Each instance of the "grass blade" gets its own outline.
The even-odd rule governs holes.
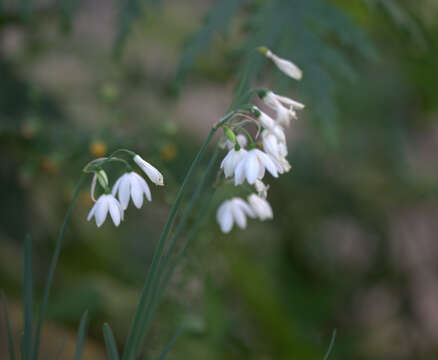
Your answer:
[[[32,243],[31,239],[29,235],[27,235],[25,240],[24,253],[24,269],[23,292],[23,305],[24,323],[23,340],[22,347],[23,351],[22,358],[25,360],[31,360],[33,344],[32,334],[33,330],[33,295],[32,272]]]
[[[106,322],[103,326],[103,330],[105,343],[109,359],[112,360],[119,360],[119,356],[116,343],[111,329],[109,325]]]
[[[330,343],[327,351],[323,359],[323,360],[327,360],[331,352],[335,342],[337,330],[335,329],[334,329]]]
[[[157,359],[158,360],[163,360],[176,340],[177,336],[178,337],[182,330],[182,327],[180,327],[174,335],[168,344]]]
[[[61,345],[56,355],[55,360],[57,360],[61,359],[61,356],[63,352],[67,338],[67,335],[65,335],[62,343],[61,344]]]
[[[8,306],[6,297],[3,291],[1,291],[2,300],[3,304],[4,315],[6,323],[7,329],[8,339],[8,343],[9,359],[11,360],[15,360],[15,356],[14,341],[10,322]]]
[[[87,174],[86,173],[82,173],[75,190],[74,194],[66,212],[63,223],[60,230],[57,240],[54,252],[52,257],[50,266],[46,282],[42,301],[40,306],[35,336],[35,348],[33,354],[33,360],[37,360],[39,351],[41,331],[42,329],[42,324],[44,319],[50,293],[54,275],[55,270],[62,246],[62,244],[66,228],[68,224],[73,207],[74,204],[79,194],[80,189],[83,182]]]
[[[80,323],[78,333],[77,348],[76,346],[75,360],[81,360],[87,330],[88,322],[88,309],[83,315],[80,321]]]

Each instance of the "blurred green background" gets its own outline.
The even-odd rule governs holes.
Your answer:
[[[202,217],[203,225],[175,274],[145,343],[144,358],[154,360],[178,329],[182,330],[167,359],[298,359],[309,353],[322,359],[334,328],[338,333],[331,359],[436,359],[438,355],[438,123],[438,2],[434,0],[245,0],[168,0],[0,1],[0,287],[8,294],[14,331],[18,341],[21,317],[22,245],[26,232],[34,239],[36,295],[39,301],[57,233],[80,172],[87,162],[121,147],[135,150],[165,173],[165,188],[153,188],[153,201],[139,211],[128,209],[125,222],[117,229],[109,221],[100,229],[85,219],[92,204],[87,186],[83,188],[66,235],[43,335],[43,354],[54,354],[66,338],[63,360],[73,358],[76,329],[82,312],[88,308],[92,319],[84,359],[105,359],[101,325],[109,321],[122,348],[156,241],[184,175],[211,125],[225,113],[236,92],[254,85],[265,86],[306,103],[306,109],[288,131],[292,171],[271,184],[270,197],[275,216],[273,222],[250,222],[247,231],[234,230],[228,237],[221,234],[214,218],[220,195],[215,195],[207,213],[199,203],[192,223]],[[305,72],[300,83],[279,77],[279,72],[252,51],[257,45],[267,45],[284,57],[294,60]],[[0,317],[0,357],[7,355],[6,327]],[[202,173],[202,167],[190,187],[193,192]]]

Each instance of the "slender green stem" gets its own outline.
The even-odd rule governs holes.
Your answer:
[[[23,348],[22,359],[25,360],[31,360],[32,356],[33,344],[33,338],[32,334],[33,330],[33,292],[32,269],[32,241],[29,234],[27,235],[25,240],[24,251],[24,268],[23,291],[23,304],[24,324],[23,337],[22,350]]]
[[[162,280],[163,275],[171,258],[173,250],[186,224],[189,219],[195,204],[203,189],[206,181],[217,159],[219,153],[219,149],[217,146],[210,160],[206,170],[201,180],[191,198],[189,203],[186,208],[183,216],[180,220],[159,267],[157,276],[154,280],[152,286],[151,296],[148,303],[146,312],[148,315],[147,319],[144,321],[143,326],[140,332],[141,334],[145,334],[148,328],[148,326],[152,317],[155,312],[154,301],[159,299],[160,295],[159,286]]]
[[[185,188],[195,168],[198,164],[208,145],[217,129],[228,121],[235,113],[231,112],[226,115],[217,123],[211,129],[204,143],[192,163],[185,177],[178,193],[175,201],[159,239],[145,283],[142,291],[137,309],[130,329],[122,359],[125,360],[134,360],[138,351],[138,346],[142,336],[141,331],[143,323],[148,314],[144,314],[147,309],[146,307],[153,279],[156,275],[157,269],[164,247],[166,240],[171,228],[182,199]]]
[[[83,172],[80,177],[71,201],[66,212],[63,223],[60,230],[51,262],[45,286],[42,302],[40,306],[38,320],[36,329],[34,346],[33,357],[34,360],[37,360],[39,351],[40,341],[42,326],[52,285],[54,273],[60,253],[65,232],[67,227],[74,204],[79,194],[82,185],[84,181],[87,174]]]
[[[16,359],[15,354],[14,339],[9,316],[9,311],[6,297],[3,291],[1,291],[2,300],[3,304],[4,316],[6,323],[8,338],[8,346],[9,356],[10,360],[14,360]]]

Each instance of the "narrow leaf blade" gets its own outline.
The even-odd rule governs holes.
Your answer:
[[[81,360],[82,358],[83,349],[87,330],[88,322],[88,309],[83,315],[80,322],[78,333],[77,347],[76,348],[75,360]]]
[[[109,359],[112,360],[119,360],[119,355],[114,337],[112,331],[110,327],[106,322],[103,326],[103,331],[105,343]]]
[[[23,292],[23,304],[24,322],[23,341],[22,345],[23,351],[23,360],[30,360],[32,355],[33,339],[32,340],[33,324],[33,294],[32,271],[32,242],[30,236],[26,236],[24,251],[24,269]]]
[[[2,300],[3,304],[4,315],[7,327],[8,341],[9,359],[11,360],[15,360],[15,353],[13,336],[9,317],[9,313],[6,296],[5,295],[3,291],[1,291]]]
[[[182,331],[182,327],[180,327],[176,332],[168,344],[157,359],[158,360],[164,360],[165,357],[181,332]]]

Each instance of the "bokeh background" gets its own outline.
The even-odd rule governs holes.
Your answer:
[[[270,0],[163,0],[15,1],[1,0],[0,11],[0,287],[7,292],[16,342],[22,325],[21,298],[23,239],[30,232],[34,242],[34,272],[36,296],[39,300],[59,227],[81,170],[88,161],[121,147],[133,149],[164,172],[166,187],[153,189],[153,201],[139,211],[128,209],[125,222],[117,229],[109,221],[100,229],[85,219],[92,204],[87,186],[83,188],[66,235],[43,335],[43,354],[55,354],[65,339],[64,359],[73,358],[78,322],[83,311],[88,308],[91,318],[84,359],[105,359],[102,322],[110,322],[121,349],[155,245],[182,179],[211,125],[226,112],[236,93],[252,85],[265,86],[306,103],[306,109],[288,131],[292,171],[271,184],[270,196],[275,215],[273,222],[250,222],[247,231],[234,230],[228,237],[221,234],[214,218],[220,195],[214,196],[207,212],[202,206],[208,193],[197,206],[191,223],[203,222],[181,266],[177,269],[145,343],[144,359],[155,359],[178,329],[182,329],[167,359],[299,359],[311,349],[315,359],[322,358],[335,328],[338,334],[331,359],[436,359],[438,355],[438,127],[438,3],[434,0]],[[301,83],[285,79],[252,49],[265,44],[283,56],[292,59],[305,71]],[[3,315],[0,327],[0,358],[7,357],[7,338]],[[190,187],[193,192],[202,173],[202,166]]]

